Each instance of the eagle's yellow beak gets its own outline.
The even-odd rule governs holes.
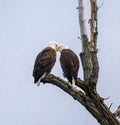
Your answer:
[[[58,45],[56,45],[55,50],[58,51],[59,49]]]
[[[58,46],[57,48],[57,52],[59,50]]]

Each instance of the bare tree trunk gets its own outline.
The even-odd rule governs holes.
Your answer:
[[[79,21],[81,34],[82,46],[82,52],[80,53],[80,57],[82,62],[84,78],[83,82],[79,77],[77,80],[75,85],[79,87],[77,88],[74,88],[69,85],[68,82],[65,81],[60,78],[50,74],[43,79],[42,82],[45,83],[49,83],[55,85],[60,88],[64,91],[70,95],[87,109],[93,116],[101,125],[120,125],[120,123],[116,118],[115,116],[106,105],[103,98],[101,98],[97,92],[96,88],[99,74],[99,65],[97,55],[97,45],[98,29],[97,25],[98,21],[97,15],[98,9],[97,4],[97,0],[90,0],[91,6],[91,18],[89,22],[90,22],[90,41],[89,38],[87,35],[87,32],[84,15],[84,0],[78,0],[78,5]],[[80,88],[83,90],[81,92],[78,88]]]

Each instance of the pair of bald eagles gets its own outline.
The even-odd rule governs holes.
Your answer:
[[[50,73],[56,61],[56,53],[58,50],[61,54],[60,57],[60,61],[63,72],[63,76],[67,78],[69,83],[70,83],[71,86],[74,86],[75,84],[76,79],[77,79],[79,67],[79,60],[76,54],[70,49],[66,46],[67,45],[62,44],[58,47],[57,43],[55,41],[51,41],[48,45],[48,47],[44,48],[37,56],[35,62],[33,71],[34,83],[36,83],[38,87],[39,86],[42,79],[49,73]]]

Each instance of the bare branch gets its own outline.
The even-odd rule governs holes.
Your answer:
[[[79,8],[78,6],[79,14],[79,22],[80,26],[81,36],[86,35],[87,37],[87,31],[85,21],[85,19],[84,14],[85,16],[84,11],[84,0],[78,0],[78,2]]]
[[[106,100],[110,99],[110,95],[109,97],[103,98],[101,99]]]
[[[88,39],[86,27],[84,13],[84,8],[85,10],[84,5],[84,0],[78,0],[78,4],[79,8],[78,6],[79,10],[78,12],[79,14],[79,18],[80,30],[81,34],[82,46],[82,53],[80,55],[82,63],[84,75],[85,84],[86,82],[88,84],[90,77],[91,68],[90,70],[91,66],[90,68],[90,54],[88,44],[89,39],[88,41]]]
[[[49,83],[55,85],[63,90],[70,95],[76,100],[82,104],[83,105],[85,105],[85,99],[86,101],[85,97],[86,98],[83,92],[82,92],[76,88],[71,87],[71,85],[67,82],[58,77],[54,76],[56,75],[50,74],[46,76],[42,81],[44,84],[47,83]],[[83,85],[82,81],[79,79],[78,78],[79,83],[78,84],[79,86],[83,86]],[[79,84],[81,84],[82,82],[82,85]]]
[[[97,93],[96,91],[91,91],[89,95],[87,95],[83,92],[79,90],[76,88],[71,87],[69,83],[63,80],[62,79],[51,74],[47,75],[42,81],[45,85],[47,83],[55,85],[60,88],[64,91],[70,95],[87,109],[98,121],[102,125],[120,125],[119,122],[120,121],[117,121],[113,115],[108,109],[106,105],[104,103],[101,98]],[[76,85],[84,86],[83,89],[85,86],[85,85],[83,81],[79,79],[77,79],[77,82],[80,82]]]
[[[98,30],[98,19],[97,12],[98,14],[97,0],[90,0],[91,4],[91,12],[90,27],[90,32],[91,34],[90,38],[89,49],[91,57],[91,75],[90,79],[89,86],[94,86],[95,88],[98,80],[99,70],[99,65],[97,55],[98,50],[97,47]]]
[[[80,30],[82,42],[82,50],[83,54],[86,50],[84,50],[86,45],[87,47],[88,45],[88,40],[87,33],[86,22],[85,24],[86,20],[84,16],[85,15],[84,12],[84,8],[85,10],[84,5],[84,0],[78,0],[78,8],[79,18]],[[87,39],[87,41],[85,40],[84,39]],[[87,38],[85,38],[85,37],[86,37]]]
[[[109,107],[109,109],[112,107],[113,103],[111,103]]]
[[[114,116],[120,118],[120,106],[118,106],[118,109],[112,114],[116,115]]]
[[[89,44],[90,51],[95,51],[97,46],[97,42],[98,32],[98,24],[97,17],[98,19],[97,14],[98,9],[97,5],[97,1],[95,0],[90,0],[91,2],[91,13],[90,26],[91,33],[90,42],[90,46]]]
[[[103,6],[104,2],[104,0],[99,7],[98,5],[98,9],[99,9]]]

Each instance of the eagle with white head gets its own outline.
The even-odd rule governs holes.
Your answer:
[[[61,44],[58,49],[58,50],[61,54],[60,57],[60,61],[63,72],[63,76],[67,78],[68,79],[68,83],[69,81],[73,87],[75,84],[75,82],[78,76],[79,64],[79,60],[77,56],[72,50],[68,48],[69,47],[63,44]]]
[[[56,61],[56,53],[58,50],[58,46],[56,42],[54,41],[50,41],[48,45],[48,47],[44,48],[37,56],[35,62],[33,71],[34,83],[37,83],[37,86],[39,86],[42,79],[49,73],[50,73]]]

